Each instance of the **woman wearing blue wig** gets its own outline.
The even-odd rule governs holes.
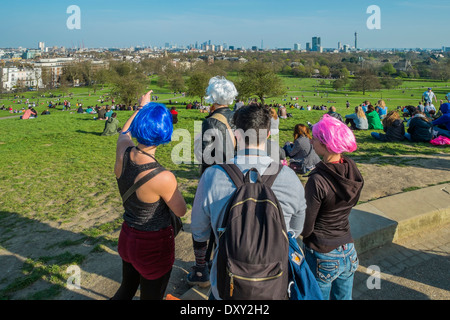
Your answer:
[[[150,103],[152,90],[139,100],[139,107],[126,122],[118,139],[116,151],[116,160],[114,170],[117,180],[120,193],[122,197],[132,185],[149,173],[154,172],[153,178],[139,187],[123,204],[125,211],[123,215],[124,220],[119,238],[118,247],[119,254],[122,259],[122,283],[112,300],[131,300],[135,295],[140,285],[140,300],[154,300],[163,299],[174,261],[175,251],[174,233],[171,225],[170,210],[180,218],[186,214],[186,203],[179,190],[175,176],[160,165],[155,157],[156,148],[160,145],[170,142],[173,131],[172,116],[164,104]],[[137,141],[137,145],[132,141],[134,137]]]

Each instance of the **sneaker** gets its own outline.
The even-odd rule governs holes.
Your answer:
[[[191,271],[187,276],[187,283],[192,286],[198,285],[198,286],[203,288],[206,287],[210,286],[209,275],[209,270],[206,266],[202,268],[196,267],[198,266],[193,266]]]

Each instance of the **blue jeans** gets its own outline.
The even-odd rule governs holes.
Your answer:
[[[305,258],[311,270],[315,276],[322,293],[324,300],[352,300],[352,292],[354,275],[359,264],[356,250],[353,243],[349,243],[339,247],[327,253],[320,253],[304,245]]]
[[[371,132],[371,136],[376,139],[381,141],[381,138],[379,133],[375,132]]]
[[[433,129],[434,130],[438,132],[438,136],[441,135],[446,136],[444,137],[450,138],[450,131],[448,130],[443,129],[437,126],[434,126]]]

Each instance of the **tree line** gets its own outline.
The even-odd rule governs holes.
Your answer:
[[[279,75],[303,78],[317,78],[332,81],[332,85],[335,90],[349,90],[366,92],[385,88],[389,89],[399,87],[404,79],[420,78],[446,81],[450,79],[450,56],[437,57],[431,54],[399,53],[394,56],[376,53],[328,54],[287,52],[259,52],[241,53],[238,57],[245,58],[244,62],[229,56],[218,55],[214,57],[191,53],[183,55],[173,54],[158,58],[142,59],[138,62],[110,60],[107,68],[94,69],[89,61],[68,64],[64,69],[61,81],[62,86],[73,86],[77,80],[83,85],[90,86],[95,90],[107,84],[111,85],[111,93],[119,103],[131,104],[149,84],[149,77],[157,75],[154,79],[159,87],[164,87],[174,92],[185,92],[188,96],[199,98],[201,103],[209,80],[213,76],[224,76],[233,75],[241,99],[256,97],[261,101],[267,98],[285,94],[286,90]],[[403,63],[401,68],[394,67]]]

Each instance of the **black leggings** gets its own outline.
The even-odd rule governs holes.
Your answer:
[[[122,277],[122,282],[120,287],[111,300],[132,300],[136,293],[139,286],[140,286],[140,300],[162,300],[170,278],[171,270],[161,277],[154,280],[150,280],[143,278],[135,268],[129,263],[122,260],[123,264]]]

